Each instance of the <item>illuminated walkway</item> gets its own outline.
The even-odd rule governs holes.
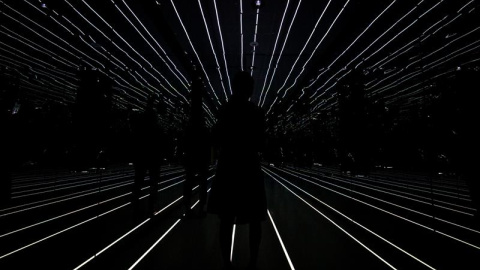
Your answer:
[[[480,269],[480,230],[473,223],[476,210],[472,208],[468,190],[464,183],[455,179],[396,173],[384,171],[374,173],[367,177],[351,177],[331,168],[316,167],[312,168],[274,167],[265,165],[264,169],[269,211],[268,219],[264,224],[258,269]],[[220,251],[218,244],[218,221],[216,216],[208,215],[204,218],[184,218],[181,200],[184,171],[181,167],[169,166],[163,168],[159,190],[159,211],[150,219],[145,211],[148,191],[145,187],[139,211],[135,212],[129,200],[133,174],[131,167],[110,167],[103,171],[78,173],[62,172],[41,172],[17,175],[13,182],[12,205],[0,210],[0,269],[221,269]],[[235,228],[232,256],[234,264],[244,269],[248,261],[248,227],[241,225]]]

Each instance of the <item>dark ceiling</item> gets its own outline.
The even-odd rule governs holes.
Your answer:
[[[363,74],[366,95],[374,101],[382,99],[386,104],[402,105],[418,102],[435,81],[454,76],[458,69],[478,69],[480,45],[479,1],[472,0],[263,0],[260,8],[254,7],[254,1],[244,0],[51,0],[0,0],[0,67],[18,71],[22,96],[39,104],[48,100],[74,104],[79,83],[78,70],[95,69],[114,80],[113,93],[114,105],[119,108],[142,108],[150,93],[157,93],[171,110],[188,103],[191,78],[196,74],[202,77],[208,97],[205,103],[209,124],[215,120],[215,111],[230,97],[232,76],[241,69],[251,71],[256,83],[253,101],[263,107],[268,117],[287,118],[299,100],[308,105],[308,115],[315,115],[336,106],[336,88],[354,71]]]

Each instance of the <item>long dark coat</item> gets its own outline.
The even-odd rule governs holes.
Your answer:
[[[221,217],[234,218],[236,223],[249,223],[266,219],[267,208],[263,175],[261,168],[259,153],[263,148],[265,139],[264,118],[263,111],[252,103],[232,97],[229,103],[224,106],[220,112],[217,124],[213,130],[213,141],[219,151],[218,161],[216,174],[212,184],[212,188],[207,211],[217,214]]]

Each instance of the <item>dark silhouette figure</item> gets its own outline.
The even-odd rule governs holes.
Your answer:
[[[133,196],[132,201],[135,208],[138,208],[138,202],[143,182],[148,170],[150,186],[150,193],[148,207],[148,211],[150,215],[154,215],[155,207],[160,171],[160,167],[162,160],[162,150],[161,143],[163,139],[163,131],[159,123],[158,115],[155,106],[155,97],[150,97],[144,112],[136,116],[132,116],[132,134],[133,160],[135,172],[135,180],[133,188]]]
[[[202,108],[202,90],[200,81],[194,81],[192,86],[191,95],[191,105],[190,118],[187,126],[185,132],[184,142],[185,158],[186,180],[184,186],[184,205],[186,212],[186,216],[192,216],[193,212],[191,209],[191,205],[192,189],[195,184],[199,184],[199,208],[198,206],[200,216],[204,216],[205,212],[204,208],[206,204],[207,196],[207,178],[211,155],[210,138],[209,130],[205,125]]]
[[[227,269],[233,267],[229,259],[233,224],[249,224],[250,267],[254,269],[257,261],[261,235],[261,221],[266,220],[267,210],[265,190],[259,154],[264,146],[265,137],[264,122],[264,115],[261,109],[248,100],[253,91],[254,81],[248,72],[238,72],[233,81],[233,94],[229,102],[220,110],[218,121],[213,130],[213,140],[219,152],[216,175],[212,184],[211,195],[209,199],[208,211],[218,215],[220,219],[220,240],[223,262]]]
[[[11,119],[9,112],[2,102],[0,105],[0,124],[1,128],[5,131],[3,140],[1,140],[0,163],[0,206],[2,207],[8,204],[10,200],[11,196],[11,169],[13,165],[13,151],[12,144],[14,144],[14,137],[9,133],[12,131],[10,123]]]

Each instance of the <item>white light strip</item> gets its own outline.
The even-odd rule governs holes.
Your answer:
[[[257,35],[258,27],[259,17],[260,9],[258,8],[257,7],[256,14],[255,28],[254,33],[254,41],[255,43],[257,39]],[[250,75],[253,76],[254,65],[255,61],[256,50],[256,46],[253,47],[252,59]]]
[[[422,14],[410,24],[401,31],[376,51],[369,56],[364,59],[364,61],[366,61],[368,60],[384,48],[399,36],[407,30],[416,23],[417,23],[420,18],[424,16],[436,7],[442,2],[445,0],[441,0],[425,12]]]
[[[374,179],[362,178],[352,177],[357,181],[361,182],[363,181],[383,184],[389,186],[397,187],[405,189],[412,190],[424,193],[432,194],[465,201],[471,201],[470,199],[462,198],[458,196],[466,197],[469,195],[465,194],[461,194],[457,192],[445,191],[436,188],[430,187],[424,187],[413,184],[398,183],[398,181],[384,180]],[[465,208],[469,209],[474,210],[473,208],[463,206],[459,205],[459,207]],[[317,170],[313,170],[316,172],[322,172]],[[428,182],[424,184],[429,184]],[[443,194],[448,193],[450,194]]]
[[[396,1],[397,0],[394,0],[376,17],[375,18],[354,40],[335,60],[331,62],[325,70],[318,75],[314,81],[315,82],[335,64],[337,60],[343,56],[357,41],[360,37],[362,37],[365,32],[369,30],[372,25],[393,5]],[[287,91],[293,87],[296,83],[298,79],[303,72],[305,68],[305,64],[304,67],[300,73],[295,79],[293,84],[285,90],[285,92],[283,98],[287,93]],[[284,86],[286,84],[286,80],[285,82]],[[337,79],[340,80],[341,78]]]
[[[132,184],[134,182],[132,181],[124,181],[128,183],[118,185],[116,184],[112,184],[111,187],[107,188],[103,188],[102,190],[98,191],[98,188],[91,189],[86,191],[79,192],[76,194],[80,193],[84,193],[86,194],[82,194],[64,199],[59,200],[42,204],[30,207],[25,208],[23,209],[10,212],[3,214],[0,215],[0,217],[2,217],[22,212],[34,209],[41,207],[50,205],[70,200],[90,195],[94,194],[98,194],[99,192],[103,192],[112,189],[121,187]],[[60,196],[60,197],[71,196],[71,194],[69,194],[64,196]],[[94,190],[92,192],[86,193],[84,192],[92,191],[90,190]],[[50,200],[52,199],[48,199],[46,200]],[[39,202],[34,202],[37,203]]]
[[[385,213],[393,216],[418,226],[426,229],[432,232],[437,232],[439,231],[432,228],[419,223],[388,211],[381,208],[362,201],[353,197],[344,194],[330,189],[332,191],[333,191],[338,194],[356,201]],[[480,250],[480,247],[474,245],[469,243],[468,245]],[[319,184],[307,180],[305,181],[310,182],[315,185],[320,186]],[[272,173],[283,179],[285,178],[283,178],[274,173],[269,170]],[[457,238],[449,236],[449,237],[453,239],[457,239]],[[466,243],[466,242],[462,240],[461,243]],[[292,185],[296,187],[295,185],[289,182]],[[267,168],[263,168],[264,170]]]
[[[234,244],[235,236],[236,228],[236,224],[233,224],[232,233],[231,245],[230,258],[230,262],[234,261],[233,260],[233,256]]]
[[[105,251],[115,244],[120,241],[127,236],[143,225],[151,219],[149,218],[148,218],[131,230],[126,233],[119,238],[114,241],[106,247],[88,259],[75,268],[73,269],[76,270],[77,270],[84,266],[86,264],[100,255]]]
[[[37,244],[55,236],[72,229],[86,223],[96,219],[124,207],[129,204],[131,203],[129,202],[108,211],[100,214],[81,222],[62,230],[48,236],[36,241],[17,249],[1,256],[0,255],[0,259],[2,259],[8,256],[18,252],[22,250]]]
[[[197,52],[193,44],[180,16],[177,10],[173,0],[170,1],[174,9],[176,15],[179,21],[193,51],[196,56],[199,63],[202,69],[206,79],[210,87],[212,93],[214,94],[215,98],[219,105],[221,105],[220,99],[218,97],[212,85],[209,77]]]
[[[4,211],[13,209],[34,204],[66,197],[69,196],[80,194],[80,195],[60,200],[47,203],[40,205],[35,206],[0,215],[0,217],[6,216],[12,214],[38,208],[39,207],[45,206],[65,201],[97,193],[102,192],[116,188],[121,187],[132,184],[134,182],[131,180],[128,180],[117,183],[111,184],[112,185],[103,186],[99,192],[97,187],[95,188],[79,192],[77,192],[61,196],[29,203],[3,209],[0,210],[0,211]],[[160,181],[159,184],[166,182],[171,181],[171,180]],[[173,174],[173,172],[167,174],[163,174],[163,176]],[[125,178],[127,177],[131,178],[131,176],[124,176]],[[87,192],[91,193],[83,194]]]
[[[323,17],[331,2],[331,0],[329,0],[323,11],[317,20],[317,21],[306,42],[304,46],[300,52],[284,82],[284,83],[279,89],[277,92],[279,92],[284,88],[286,84],[288,79],[293,71],[293,70],[303,53],[310,41],[316,30],[318,25]],[[305,69],[306,66],[308,62],[308,60],[303,66],[301,71],[294,81],[296,82]]]
[[[331,29],[332,29],[336,22],[343,12],[348,4],[349,4],[350,0],[347,0],[345,4],[344,4],[339,12],[332,22],[327,30],[318,43],[308,59],[307,60],[304,66],[305,67],[308,62],[312,59],[315,54],[315,53],[320,46],[323,42],[326,37],[329,33]],[[275,104],[275,102],[273,102],[270,106],[269,111],[268,109],[267,114],[270,112]],[[279,94],[279,92],[276,93]]]
[[[384,259],[369,248],[359,240],[352,235],[335,222],[313,206],[278,180],[264,168],[264,172],[290,192],[306,204],[315,211],[324,217],[328,221],[343,232],[352,239],[359,244],[373,255],[379,259],[388,266],[392,269],[397,269],[389,263]],[[351,219],[335,209],[312,196],[312,197],[323,204],[341,215],[346,218],[350,221],[356,223],[354,224],[360,225]],[[290,184],[294,186],[298,189],[311,196],[311,195],[301,189],[290,183]],[[285,181],[288,182],[288,181],[277,175],[277,177],[281,178]],[[369,231],[378,237],[378,235],[373,233],[374,232]],[[362,228],[367,229],[363,225]],[[385,241],[382,237],[381,239]],[[271,172],[272,173],[276,175],[275,173]],[[388,243],[392,244],[389,241]]]
[[[270,70],[273,59],[274,58],[278,40],[280,36],[283,24],[288,8],[290,1],[291,0],[288,0],[285,8],[282,17],[279,28],[278,29],[276,38],[272,52],[267,71],[265,75],[265,79],[264,82],[260,95],[258,103],[258,106],[260,106],[262,101],[262,96],[264,93],[266,84]],[[243,69],[243,61],[242,63],[242,71]]]
[[[480,40],[478,40],[461,48],[451,53],[446,56],[440,58],[427,64],[422,68],[424,68],[423,72],[431,70],[437,66],[442,64],[455,58],[478,48],[478,46],[463,52],[459,52],[479,42]],[[411,75],[416,72],[413,72],[404,76],[384,87],[372,91],[372,94],[377,94],[385,92],[387,90],[391,89],[412,78],[424,74],[421,72],[417,71],[415,75]],[[422,84],[424,82],[421,82],[414,85],[404,89],[389,96],[386,96],[389,98],[393,96],[397,95],[409,89],[418,85]],[[442,62],[427,69],[425,69],[426,67],[444,59],[456,53],[458,54]],[[425,82],[429,80],[425,80]]]
[[[243,72],[244,68],[244,64],[243,59],[244,53],[243,42],[244,44],[243,35],[243,0],[240,0],[240,37],[241,51],[240,55],[241,61],[240,60],[241,65],[241,69]]]
[[[149,252],[170,232],[181,220],[182,219],[177,219],[177,221],[161,236],[146,252],[136,261],[127,269],[129,270],[133,269]]]
[[[114,200],[131,194],[131,192],[129,192],[124,194],[102,201],[98,202],[82,208],[74,210],[64,214],[39,222],[17,229],[4,234],[0,235],[0,238],[19,232],[28,229],[60,218],[91,208],[105,203]]]
[[[113,0],[111,0],[117,9],[130,24],[143,39],[156,54],[169,68],[169,66],[160,54],[152,45],[133,23],[125,14],[120,8]],[[170,87],[170,89],[173,89],[178,95],[183,96],[160,72],[149,63],[151,67],[162,78]],[[162,87],[163,88],[170,94],[173,96],[177,96],[176,95],[170,92],[170,90],[157,80]],[[186,90],[187,86],[180,80],[180,81]],[[144,69],[142,69],[148,73],[149,72]],[[151,74],[150,75],[155,78],[156,77]],[[183,98],[187,100],[185,97]],[[175,72],[174,75],[176,75]],[[170,70],[173,72],[171,69]]]
[[[281,170],[286,173],[303,180],[338,194],[357,201],[369,206],[371,205],[362,201],[358,199],[351,198],[342,193],[332,189],[299,176],[300,175],[315,179],[318,182],[320,182],[354,193],[385,203],[410,212],[415,213],[428,218],[434,218],[443,222],[480,234],[480,231],[475,230],[459,224],[436,217],[431,214],[429,214],[419,211],[397,204],[367,194],[345,187],[341,186],[318,179],[318,178],[303,174],[296,171],[288,170],[294,173],[294,175],[284,170]],[[416,224],[424,227],[424,225]],[[426,228],[431,229],[427,227],[426,227]]]
[[[227,75],[228,84],[229,84],[230,95],[232,94],[231,83],[229,75],[228,67],[226,57],[222,32],[220,25],[220,22],[217,9],[216,0],[214,0],[214,4],[217,22],[217,25],[220,37],[222,48],[224,62],[226,75]],[[228,98],[227,99],[228,101]]]
[[[166,58],[170,63],[170,65],[169,64],[165,63],[167,66],[175,75],[180,81],[182,85],[186,85],[183,83],[188,83],[188,81],[183,74],[179,71],[177,67],[174,63],[168,56],[168,55],[163,48],[158,42],[151,34],[141,21],[131,9],[128,5],[124,0],[122,0],[123,3],[136,19],[142,27],[147,33],[150,37],[161,50],[165,56]],[[183,79],[183,81],[179,78],[175,72],[172,71],[170,67],[171,64],[174,68]],[[163,58],[162,59],[164,62]]]
[[[476,0],[472,0],[470,1],[460,8],[457,12],[458,13],[459,13],[473,2]]]
[[[165,237],[182,219],[180,218],[161,236],[147,251],[128,268],[130,270],[134,268],[149,252]],[[199,200],[198,199],[196,203],[192,205],[191,209],[193,209],[199,202]],[[183,196],[182,196],[176,200],[176,201],[180,200]],[[210,190],[209,188],[207,192],[211,191]],[[207,179],[209,179],[213,177],[213,176],[209,178]],[[159,213],[158,211],[155,215]],[[197,185],[195,188],[198,187]],[[160,210],[163,211],[163,210],[164,209]]]
[[[274,78],[278,65],[281,59],[282,54],[285,47],[288,39],[289,37],[290,31],[296,18],[299,8],[302,2],[302,0],[299,0],[298,4],[296,8],[292,19],[286,34],[284,42],[280,51],[279,56],[277,60],[268,86],[264,96],[264,99],[261,106],[262,107],[264,106],[265,100],[271,87],[272,82]],[[288,7],[288,5],[287,5],[285,9],[289,8]],[[275,100],[277,100],[278,96],[277,96]],[[274,53],[275,52],[271,53],[274,54]]]
[[[387,188],[378,187],[374,185],[363,183],[365,184],[359,184],[351,182],[353,181],[348,181],[349,184],[377,191],[386,194],[392,195],[396,197],[403,198],[412,201],[428,205],[439,208],[445,209],[451,211],[469,216],[473,216],[474,214],[436,204],[434,202],[438,203],[442,203],[458,207],[462,207],[461,205],[449,203],[444,201],[432,199],[427,197],[396,190],[391,189]],[[396,194],[399,193],[419,198],[426,200],[426,201],[421,200],[412,198],[407,196]],[[347,182],[347,181],[332,177],[330,178],[342,182]],[[394,194],[393,192],[398,192]]]
[[[322,71],[314,80],[310,85],[310,87],[314,83],[324,74],[331,69],[331,67],[335,64],[337,60],[343,56],[357,41],[369,28],[389,9],[396,1],[397,0],[394,0],[362,31],[354,40],[334,61],[329,64],[327,68]],[[297,76],[291,86],[288,87],[285,91],[283,97],[284,99],[289,89],[290,90],[295,85],[298,79],[304,71],[306,65],[310,59],[305,63],[300,73]],[[336,80],[338,81],[349,73],[348,71],[346,74]],[[283,86],[279,90],[279,91],[286,85],[287,79],[285,82]],[[340,71],[331,77],[331,79],[335,77]],[[313,95],[317,93],[320,88],[315,91]],[[327,83],[331,80],[327,80],[327,81],[321,88]],[[329,89],[327,89],[322,93],[324,93]],[[340,70],[343,71],[343,69]],[[287,78],[288,79],[289,75]]]
[[[31,193],[16,196],[12,196],[12,198],[19,198],[24,197],[41,194],[49,193],[61,190],[69,189],[71,188],[89,185],[95,184],[101,182],[107,182],[123,178],[126,176],[120,175],[121,176],[113,175],[115,176],[106,177],[102,179],[100,179],[101,177],[94,179],[78,181],[79,182],[61,184],[57,185],[56,183],[53,187],[45,187],[25,190],[12,192],[12,195],[25,193],[29,192]],[[33,191],[38,191],[40,192],[31,192]]]
[[[289,264],[291,270],[293,270],[295,269],[291,260],[284,244],[276,226],[272,217],[269,210],[267,208],[267,212],[274,229],[277,235],[279,241],[284,252],[286,258]]]
[[[200,0],[197,0],[201,13],[207,35],[210,44],[211,50],[212,48],[212,53],[215,59],[216,64],[216,68],[219,74],[220,82],[223,89],[224,95],[225,95],[225,99],[228,100],[228,95],[227,95],[223,81],[223,79],[220,68],[220,64],[219,64],[217,56],[214,49],[210,33],[205,17],[205,15]],[[222,48],[223,46],[223,38],[222,40]],[[218,13],[217,15],[217,20],[218,18]]]

